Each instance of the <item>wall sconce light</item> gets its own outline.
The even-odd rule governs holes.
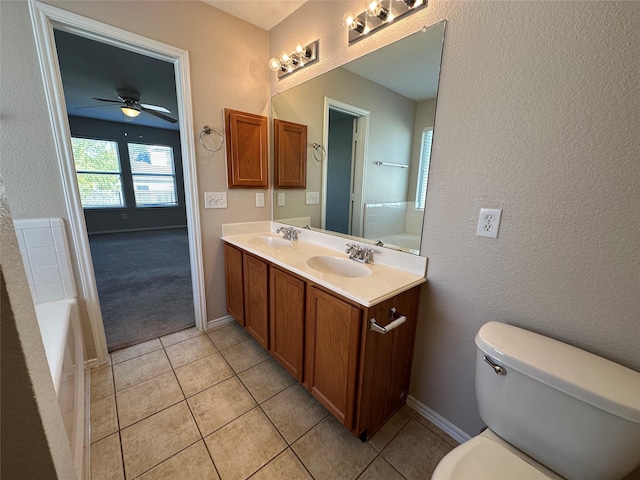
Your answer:
[[[298,44],[292,53],[283,52],[279,58],[270,58],[269,63],[269,68],[277,73],[278,79],[282,78],[302,68],[318,61],[319,57],[319,39],[307,45]]]
[[[343,25],[348,31],[348,37],[349,45],[384,27],[418,10],[427,6],[427,0],[366,0],[365,5],[365,10],[359,14],[348,12],[343,16]]]

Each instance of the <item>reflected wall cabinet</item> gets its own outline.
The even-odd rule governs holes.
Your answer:
[[[267,117],[233,110],[224,109],[227,161],[228,189],[253,188],[267,189],[269,185],[268,176]]]
[[[277,119],[274,119],[274,183],[276,188],[306,188],[307,152],[307,126]]]

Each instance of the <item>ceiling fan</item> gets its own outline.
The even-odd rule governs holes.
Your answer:
[[[166,107],[140,103],[140,93],[134,90],[120,89],[116,90],[119,100],[106,99],[91,97],[95,100],[103,102],[107,102],[119,105],[123,113],[130,117],[137,117],[142,112],[148,113],[171,123],[176,123],[177,120],[164,114],[171,113]]]

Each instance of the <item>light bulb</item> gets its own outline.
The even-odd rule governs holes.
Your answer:
[[[140,113],[140,111],[133,108],[131,108],[127,106],[123,106],[122,108],[121,106],[121,111],[127,116],[133,118],[137,117]]]
[[[351,12],[347,12],[343,17],[343,26],[348,30],[355,30],[360,33],[364,33],[363,32],[365,28],[365,24],[359,19],[357,15]]]
[[[285,52],[283,52],[280,57],[281,61],[281,63],[286,65],[290,64],[292,60],[290,56],[290,55]]]
[[[284,67],[283,67],[278,59],[274,57],[270,59],[269,64],[269,68],[273,71],[284,71]]]
[[[371,16],[375,16],[381,20],[385,20],[389,12],[389,10],[383,6],[382,2],[377,0],[367,1],[365,6],[367,14]]]
[[[297,55],[301,58],[305,58],[310,56],[309,48],[308,50],[302,43],[298,43],[296,46],[295,51],[296,55]]]

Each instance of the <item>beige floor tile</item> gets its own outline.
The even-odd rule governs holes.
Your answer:
[[[114,364],[113,371],[116,391],[119,391],[154,377],[172,370],[171,365],[168,360],[164,350],[158,350],[115,365]]]
[[[176,378],[173,372],[171,371],[119,391],[116,395],[120,428],[124,428],[130,425],[181,401],[184,400],[184,396]]]
[[[268,352],[257,343],[254,339],[251,338],[240,343],[223,350],[221,352],[234,371],[238,373],[250,368],[267,359],[269,356]]]
[[[222,480],[244,480],[270,461],[288,446],[264,414],[260,408],[255,408],[248,413],[205,438],[205,441]]]
[[[196,326],[160,337],[160,340],[164,347],[166,347],[189,339],[203,334],[203,332],[196,329]]]
[[[275,359],[269,359],[238,374],[240,379],[258,403],[261,403],[278,393],[296,381]]]
[[[374,435],[369,441],[368,443],[379,452],[395,437],[411,418],[409,414],[402,410],[400,410],[389,419]]]
[[[114,385],[112,367],[105,365],[91,369],[90,388],[91,386],[91,403],[114,393]]]
[[[307,432],[328,415],[328,411],[301,385],[296,383],[262,404],[262,408],[288,443],[291,444]]]
[[[437,464],[452,448],[432,431],[412,418],[400,432],[380,454],[386,460],[408,480],[419,480],[430,478]]]
[[[154,339],[148,341],[112,352],[111,356],[113,364],[121,363],[131,359],[163,348],[163,347],[159,339]]]
[[[220,353],[214,353],[186,365],[175,370],[176,375],[185,395],[189,397],[235,375],[233,371]]]
[[[173,368],[178,368],[201,358],[216,352],[217,350],[206,335],[200,335],[195,337],[170,346],[165,349]]]
[[[195,423],[186,402],[181,402],[122,430],[121,431],[122,447],[126,477],[128,479],[134,478],[159,464],[199,440],[200,436]]]
[[[416,414],[413,418],[428,428],[435,433],[448,444],[455,448],[461,444],[437,426],[427,419],[420,414]]]
[[[199,428],[202,435],[205,436],[213,432],[247,412],[256,406],[255,401],[237,378],[233,377],[195,395],[187,399],[189,405],[192,411]]]
[[[252,480],[281,480],[285,479],[290,480],[312,480],[312,478],[302,464],[291,450],[287,449],[249,478]]]
[[[219,477],[215,469],[210,456],[202,440],[191,446],[140,476],[137,480],[219,480]]]
[[[102,439],[118,431],[118,424],[116,410],[115,395],[110,395],[94,402],[90,404],[91,443]]]
[[[124,480],[124,475],[120,444],[119,434],[115,433],[91,445],[91,480]]]
[[[332,480],[355,479],[363,472],[376,456],[377,452],[369,445],[360,441],[357,437],[352,434],[332,416],[329,417],[293,444],[291,448],[316,480]]]
[[[220,351],[242,342],[250,338],[249,333],[241,326],[237,322],[233,321],[233,322],[221,327],[209,331],[206,333]]]
[[[373,462],[357,480],[404,480],[402,476],[387,462],[382,457],[378,456]]]

